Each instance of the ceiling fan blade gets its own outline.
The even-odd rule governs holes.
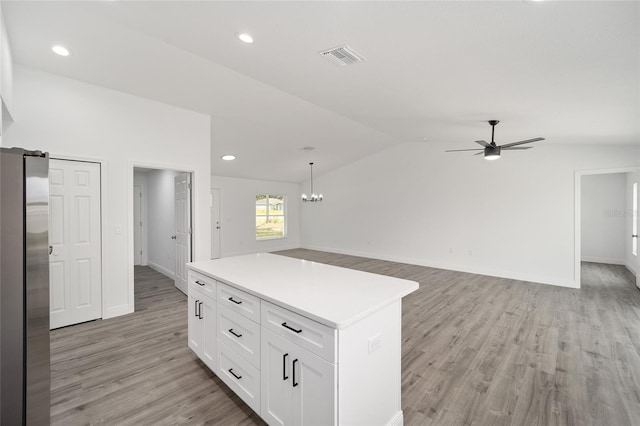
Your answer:
[[[545,140],[545,138],[537,137],[539,138],[535,138],[521,141],[500,145],[501,148],[505,148],[509,147],[514,146],[541,141]]]
[[[475,154],[473,155],[483,155],[484,154],[484,150],[482,150],[482,151]]]
[[[533,148],[534,147],[529,146],[527,147],[511,147],[501,148],[501,150],[525,150]]]
[[[484,151],[484,149],[460,149],[458,150],[447,150],[444,152],[453,152],[470,151]]]
[[[491,146],[490,144],[483,140],[478,140],[480,141],[474,141],[477,143],[481,145],[486,148]]]

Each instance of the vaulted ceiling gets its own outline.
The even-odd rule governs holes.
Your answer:
[[[308,177],[308,161],[315,161],[318,175],[395,144],[410,142],[433,144],[449,149],[470,147],[474,140],[490,138],[489,118],[502,120],[495,132],[499,143],[539,136],[547,137],[546,143],[640,144],[640,14],[638,2],[497,1],[387,2],[189,2],[185,1],[2,2],[15,62],[213,116],[212,157],[214,174],[230,176],[300,182]],[[317,53],[346,43],[367,59],[361,63],[338,68]],[[73,52],[67,59],[54,55],[49,48],[59,42]],[[256,41],[244,45],[236,35],[248,31]],[[237,160],[229,163],[219,160],[222,154],[235,153]],[[314,146],[314,151],[302,151],[303,146]]]

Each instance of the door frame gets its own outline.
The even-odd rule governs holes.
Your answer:
[[[605,174],[628,173],[640,173],[640,167],[625,167],[621,168],[604,169],[576,170],[574,173],[574,287],[581,288],[581,186],[581,180],[583,176]],[[636,277],[640,276],[640,271],[638,271]]]
[[[128,298],[132,307],[131,312],[135,312],[135,292],[134,269],[134,218],[133,203],[134,168],[143,168],[190,173],[191,177],[191,181],[190,202],[192,207],[191,212],[191,226],[192,230],[191,245],[191,260],[195,258],[196,248],[194,241],[196,223],[193,211],[194,201],[194,184],[196,172],[192,166],[161,163],[152,163],[144,161],[137,161],[133,160],[128,162],[127,170],[127,254]]]
[[[101,240],[100,244],[101,252],[101,274],[100,272],[101,281],[100,285],[101,291],[101,309],[100,318],[103,319],[107,309],[106,305],[105,288],[107,266],[108,262],[106,254],[107,253],[106,246],[105,224],[107,216],[107,212],[105,200],[105,194],[107,194],[107,160],[103,158],[79,156],[64,154],[49,153],[49,158],[58,160],[96,163],[100,164],[100,236]]]
[[[219,229],[218,227],[217,244],[217,250],[218,256],[217,258],[213,257],[214,253],[214,239],[215,241],[214,235],[216,231],[216,224],[214,224],[214,216],[212,211],[211,218],[211,232],[212,236],[211,241],[211,259],[216,259],[221,257],[221,226],[218,222]],[[213,212],[214,204],[214,192],[217,196],[217,204],[218,210],[217,215],[220,223],[221,215],[221,189],[212,187],[210,190],[211,201],[210,208]]]
[[[143,183],[134,183],[134,187],[140,187],[141,198],[140,205],[142,226],[140,231],[141,235],[141,246],[142,254],[140,260],[140,266],[146,266],[147,264],[148,249],[147,244],[147,223],[146,216],[147,212],[146,199],[146,185]],[[134,238],[135,236],[135,222],[134,224]],[[135,251],[134,253],[134,260],[135,258]],[[134,247],[135,249],[135,242]]]

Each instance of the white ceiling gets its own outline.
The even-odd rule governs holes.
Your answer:
[[[495,133],[498,144],[542,135],[550,143],[640,144],[640,11],[638,2],[533,2],[529,1],[493,2],[189,2],[182,1],[144,2],[120,1],[87,2],[2,2],[15,61],[73,78],[213,115],[212,157],[214,174],[271,180],[302,181],[308,177],[307,161],[315,161],[314,171],[319,174],[398,143],[419,141],[449,148],[472,148],[474,140],[491,138],[487,119],[502,120]],[[316,52],[346,43],[368,60],[348,67],[337,67],[319,56]],[[65,44],[73,53],[69,58],[56,57],[49,49],[55,43]],[[236,34],[247,31],[257,40],[251,46],[238,41]],[[235,153],[239,159],[229,163],[219,160],[222,153]],[[300,150],[305,144],[317,147],[311,154]]]

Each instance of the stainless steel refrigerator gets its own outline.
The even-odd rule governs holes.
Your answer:
[[[49,161],[47,153],[13,148],[0,148],[0,350],[1,377],[0,396],[0,425],[48,425],[50,418],[50,354],[49,331],[49,253],[48,233],[49,193],[48,175]]]

